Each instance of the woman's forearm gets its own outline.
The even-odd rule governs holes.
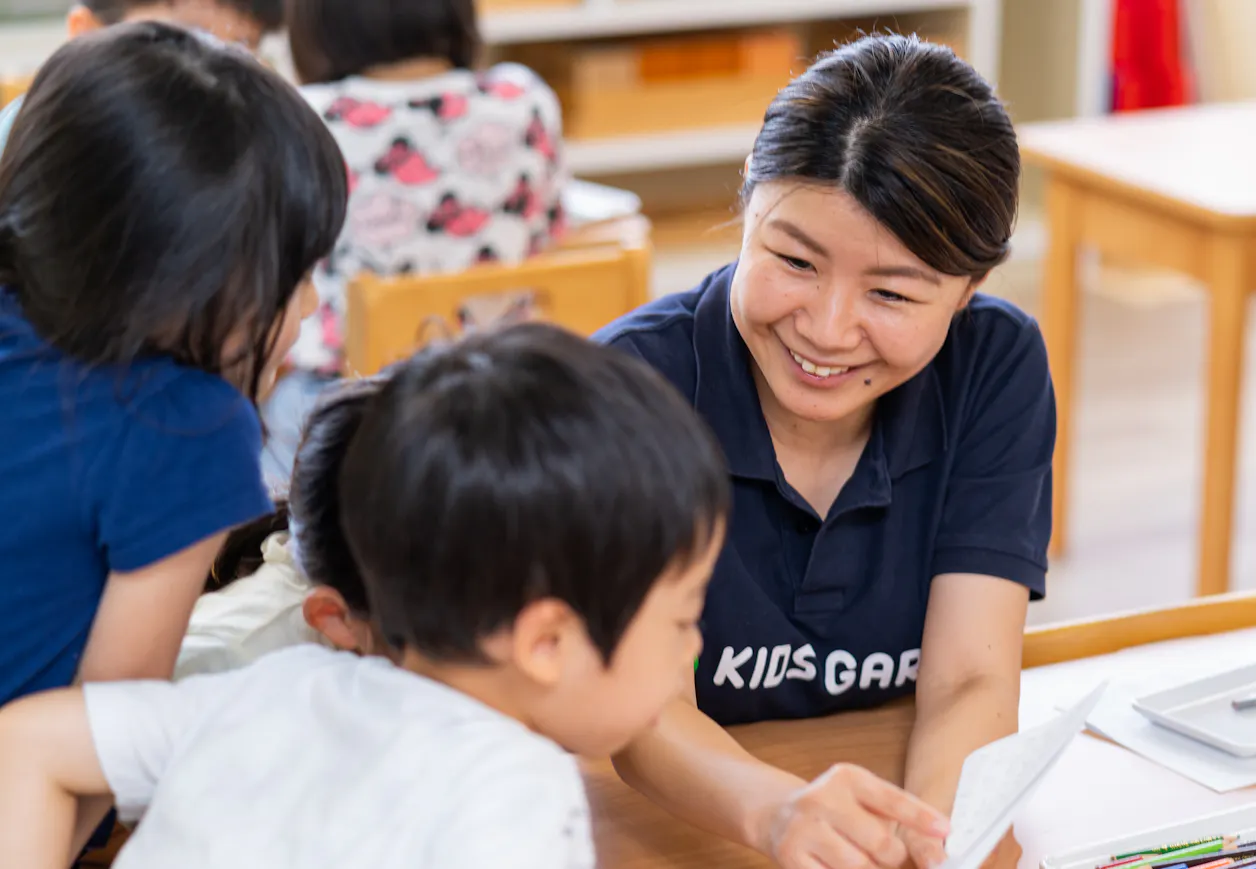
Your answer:
[[[665,712],[657,726],[614,759],[616,769],[625,782],[673,814],[712,833],[767,854],[770,849],[771,827],[779,808],[807,782],[756,759],[735,741],[724,729],[686,700],[678,699]]]
[[[946,814],[951,812],[963,762],[974,750],[1015,732],[1018,726],[1019,685],[984,677],[959,684],[949,689],[937,689],[925,696],[918,696],[916,720],[908,748],[904,788]]]

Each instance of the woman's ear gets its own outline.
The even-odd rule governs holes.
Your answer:
[[[358,627],[359,620],[354,618],[350,609],[339,592],[326,586],[316,586],[305,599],[302,610],[306,623],[330,642],[337,649],[361,653],[365,651]]]
[[[956,310],[961,311],[967,307],[973,296],[985,282],[989,276],[989,271],[981,276],[970,279],[961,297]]]
[[[82,5],[76,3],[67,14],[66,23],[68,38],[73,39],[102,28],[104,24],[88,9]]]

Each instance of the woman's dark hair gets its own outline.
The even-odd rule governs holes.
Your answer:
[[[1012,122],[988,82],[949,49],[908,36],[868,36],[824,54],[772,100],[753,149],[743,188],[743,201],[747,201],[757,183],[786,179],[841,187],[927,265],[944,274],[980,278],[1006,258],[1017,211],[1020,156]]]
[[[715,440],[689,404],[652,368],[617,349],[596,345],[549,325],[523,324],[495,332],[475,333],[451,345],[431,347],[400,366],[368,409],[346,455],[340,477],[341,523],[363,576],[377,624],[390,643],[445,660],[481,661],[480,640],[511,623],[528,603],[548,597],[562,600],[584,619],[591,640],[608,661],[650,589],[669,567],[701,556],[717,536],[730,504],[728,474]]]
[[[290,85],[242,51],[159,22],[118,25],[67,43],[50,58],[37,75],[0,160],[0,283],[12,286],[27,318],[44,339],[87,365],[125,363],[146,354],[164,354],[181,363],[228,377],[253,399],[289,301],[313,268],[333,247],[346,214],[347,183],[343,157],[325,125]]]
[[[307,84],[331,82],[362,73],[373,67],[420,58],[444,59],[454,68],[469,69],[475,66],[480,46],[474,0],[297,0],[287,0],[287,22],[292,56],[298,79]]]
[[[369,402],[378,394],[385,380],[381,377],[347,380],[335,386],[316,406],[305,425],[302,440],[297,451],[288,500],[277,503],[275,513],[232,531],[221,551],[205,591],[214,591],[256,571],[262,564],[261,547],[267,536],[289,529],[296,539],[298,559],[302,571],[313,584],[327,586],[339,592],[349,609],[362,618],[371,614],[365,588],[340,525],[339,476],[344,457]]]

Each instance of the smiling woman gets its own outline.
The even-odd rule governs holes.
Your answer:
[[[656,301],[604,330],[598,338],[653,363],[691,400],[722,441],[734,485],[734,512],[703,615],[706,652],[697,664],[693,699],[670,709],[655,729],[616,760],[625,779],[678,815],[769,854],[785,869],[879,865],[895,869],[907,854],[923,869],[942,857],[941,839],[892,822],[893,809],[867,797],[867,774],[842,768],[808,785],[750,757],[722,729],[722,725],[774,718],[808,717],[874,705],[914,691],[918,710],[906,771],[906,790],[943,813],[950,810],[962,762],[973,749],[1016,730],[1022,632],[1028,599],[1044,593],[1055,411],[1045,351],[1036,323],[1013,306],[975,292],[990,271],[1005,259],[1017,209],[1019,154],[1011,121],[987,82],[947,49],[905,37],[867,37],[823,56],[773,100],[745,170],[743,243],[739,259],[692,291]],[[1014,842],[1001,855],[1015,861]]]

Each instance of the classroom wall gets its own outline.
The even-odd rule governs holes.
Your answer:
[[[1189,30],[1197,74],[1200,100],[1209,102],[1256,99],[1256,54],[1251,51],[1251,41],[1256,32],[1256,4],[1248,0],[1187,0]]]
[[[1015,122],[1020,123],[1070,117],[1075,114],[1080,23],[1080,0],[1004,0],[1002,45],[999,89]],[[1033,219],[1042,208],[1043,190],[1041,176],[1032,169],[1026,171],[1022,187],[1022,222]]]
[[[1004,24],[999,87],[1016,121],[1023,122],[1068,117],[1074,114],[1080,26],[1079,0],[1004,0]]]

